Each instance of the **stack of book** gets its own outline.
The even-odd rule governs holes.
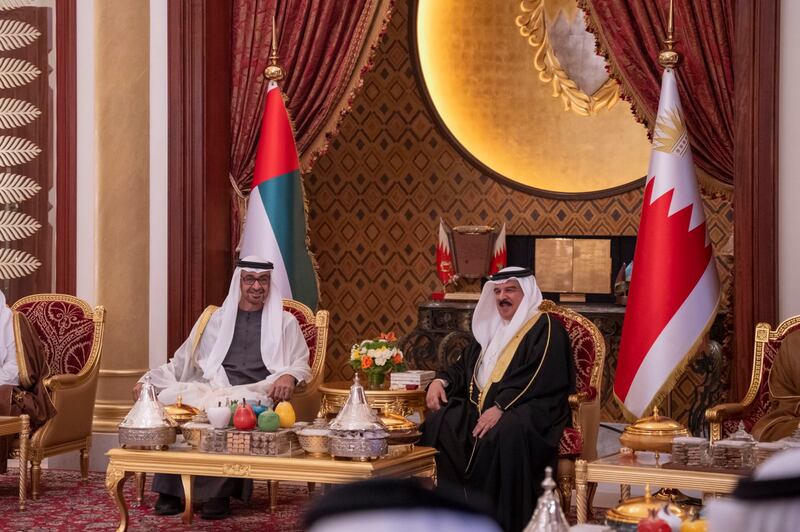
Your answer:
[[[425,389],[435,377],[435,372],[428,370],[411,370],[403,372],[394,372],[390,373],[390,389],[394,390],[403,389]]]

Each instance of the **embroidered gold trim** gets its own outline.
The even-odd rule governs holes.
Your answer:
[[[481,390],[479,397],[479,410],[483,411],[485,399],[491,387],[502,379],[523,338],[538,321],[541,316],[541,312],[537,312],[515,335],[507,345],[495,364],[488,385]],[[473,373],[473,379],[474,379],[480,363],[476,363]]]
[[[540,371],[543,365],[543,363],[548,353],[550,340],[551,336],[551,319],[548,313],[547,317],[548,319],[548,334],[544,351],[540,360],[540,362],[537,368],[528,384],[503,410],[510,408],[517,400],[524,395],[533,383]]]
[[[193,340],[192,348],[190,356],[193,364],[197,364],[195,357],[195,353],[205,329],[212,316],[219,308],[219,307],[210,304],[203,312],[199,320],[198,327]]]

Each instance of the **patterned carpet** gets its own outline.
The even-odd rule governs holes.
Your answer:
[[[105,489],[103,473],[91,473],[88,483],[81,483],[79,471],[44,470],[42,477],[43,493],[37,501],[29,500],[26,511],[18,512],[18,493],[17,470],[9,468],[8,473],[0,476],[0,531],[38,531],[45,532],[115,530],[119,523],[119,515],[115,505]],[[135,507],[135,481],[131,477],[124,486],[129,507],[129,531],[136,532],[167,530],[174,532],[197,531],[288,531],[302,531],[300,524],[303,511],[308,502],[308,493],[305,485],[285,483],[280,484],[278,507],[273,514],[268,511],[267,483],[256,482],[253,498],[247,507],[234,499],[232,506],[233,516],[221,521],[202,521],[197,513],[191,526],[182,525],[180,516],[159,517],[152,514],[156,495],[148,490],[152,475],[148,475],[144,507]]]

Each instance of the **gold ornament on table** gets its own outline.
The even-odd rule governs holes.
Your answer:
[[[379,417],[388,432],[387,441],[392,455],[396,455],[403,454],[412,450],[421,437],[421,433],[418,429],[418,424],[405,417],[412,413],[403,399],[398,398],[395,402],[385,405],[383,411]]]
[[[658,408],[654,407],[652,416],[641,418],[625,428],[619,441],[622,445],[634,451],[651,451],[656,453],[656,460],[659,452],[670,453],[673,438],[680,436],[688,436],[688,430],[678,422],[668,417],[660,415]]]
[[[628,525],[635,524],[651,515],[651,512],[658,512],[661,510],[682,520],[688,516],[688,511],[678,505],[671,503],[665,503],[665,501],[655,496],[650,494],[650,484],[645,484],[645,493],[643,497],[630,498],[620,503],[617,507],[610,509],[606,512],[606,518],[609,525]]]
[[[179,395],[175,404],[164,406],[164,410],[168,416],[180,426],[192,420],[201,413],[201,410],[192,406],[182,403],[182,396]]]

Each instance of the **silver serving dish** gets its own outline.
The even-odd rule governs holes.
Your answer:
[[[118,429],[119,440],[122,447],[127,448],[151,448],[160,449],[165,448],[176,442],[176,427],[140,428],[129,428],[120,426]]]
[[[388,445],[385,432],[371,431],[334,431],[329,438],[329,452],[333,457],[353,458],[365,461],[372,459],[378,459],[388,453]]]
[[[175,442],[176,438],[176,422],[172,420],[156,397],[155,390],[150,381],[150,376],[146,374],[139,397],[118,428],[119,443],[123,447],[150,448],[162,449]]]
[[[376,459],[387,454],[388,450],[387,438],[388,434],[386,427],[368,404],[365,393],[356,374],[347,399],[339,413],[329,426],[330,431],[329,450],[331,456],[363,460]]]

